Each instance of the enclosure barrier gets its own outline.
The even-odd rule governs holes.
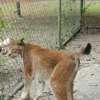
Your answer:
[[[100,19],[100,9],[99,11],[100,7],[100,1],[98,0],[83,0],[83,15],[82,22],[83,30],[82,28],[83,33],[90,34],[96,34],[100,32],[100,21],[99,23]]]
[[[35,44],[37,44],[45,48],[57,49],[63,45],[67,40],[73,36],[73,34],[78,31],[80,27],[80,23],[82,15],[83,3],[81,6],[82,1],[80,0],[18,0],[20,1],[14,0],[0,0],[0,34],[3,38],[4,39],[8,37],[14,39],[18,39],[25,38],[25,41]],[[23,63],[21,59],[21,58],[12,59],[7,56],[9,55],[3,56],[0,53],[0,100],[3,100],[3,95],[7,97],[9,97],[13,90],[17,87],[20,82],[22,82],[23,76]]]

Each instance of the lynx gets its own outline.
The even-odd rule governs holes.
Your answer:
[[[86,47],[74,53],[69,52],[65,50],[54,50],[43,48],[37,45],[32,45],[34,44],[27,43],[23,41],[25,39],[20,39],[22,40],[12,40],[10,46],[10,51],[9,56],[13,58],[20,56],[22,57],[24,66],[24,90],[21,95],[21,98],[25,99],[25,98],[29,97],[30,93],[30,87],[32,82],[32,78],[36,75],[38,75],[37,79],[38,79],[39,86],[39,90],[38,90],[35,98],[33,99],[35,100],[39,100],[39,99],[43,94],[43,90],[45,85],[45,81],[48,79],[50,80],[50,84],[53,91],[54,95],[56,99],[57,100],[74,100],[73,93],[73,83],[77,72],[79,68],[79,59],[81,55],[88,55],[91,51],[91,45],[89,42]]]

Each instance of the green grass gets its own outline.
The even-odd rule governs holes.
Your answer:
[[[21,10],[22,16],[25,15],[29,14],[33,14],[37,15],[38,14],[47,15],[54,14],[52,15],[57,14],[58,10],[58,3],[56,2],[51,3],[53,2],[45,4],[39,3],[31,5],[33,4],[30,4],[26,3],[28,4],[21,4]],[[2,16],[7,17],[14,16],[14,12],[16,11],[15,5],[13,4],[8,4],[10,3],[6,4],[3,5],[2,3],[0,6],[1,6],[1,11],[0,12],[4,15]]]
[[[95,14],[100,14],[100,2],[94,3],[96,2],[92,3],[91,3],[87,5],[86,3],[86,13]]]

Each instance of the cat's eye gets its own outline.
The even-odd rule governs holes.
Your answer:
[[[16,49],[12,49],[12,51],[14,50]]]

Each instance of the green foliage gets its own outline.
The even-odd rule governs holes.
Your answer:
[[[0,88],[0,92],[3,94],[4,88]],[[0,100],[3,100],[3,96],[4,95],[0,95]]]
[[[0,91],[3,92],[4,90],[4,88],[1,88]]]
[[[3,96],[1,94],[0,96],[0,100],[3,100]]]
[[[0,56],[0,66],[2,66],[4,62],[3,56],[1,54]]]
[[[60,48],[58,44],[51,46],[51,49],[56,50]]]
[[[3,20],[0,20],[0,32],[3,31],[3,30],[5,27]],[[0,66],[2,66],[3,62],[4,64],[2,56],[0,54]],[[3,86],[1,89],[0,87],[0,92],[3,94],[4,88]],[[0,96],[0,100],[3,100],[3,95],[1,95]]]
[[[0,31],[2,31],[5,27],[3,20],[0,20]]]

